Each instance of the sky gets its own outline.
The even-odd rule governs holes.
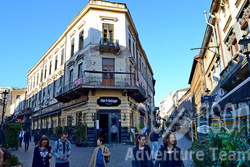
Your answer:
[[[154,73],[154,77],[156,81],[155,90],[155,106],[159,106],[161,101],[172,92],[181,89],[191,87],[188,83],[194,56],[199,54],[200,50],[189,50],[192,48],[197,48],[201,47],[206,27],[205,19],[203,13],[205,10],[209,12],[211,4],[211,0],[183,0],[179,1],[163,0],[109,0],[112,2],[126,3],[131,14],[137,30],[141,44],[146,53],[152,69]],[[0,87],[8,87],[27,88],[27,73],[38,61],[50,47],[62,34],[70,22],[90,0],[0,0],[0,43]]]

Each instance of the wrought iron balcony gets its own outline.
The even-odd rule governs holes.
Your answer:
[[[111,40],[106,38],[101,38],[99,47],[99,51],[101,52],[105,52],[118,53],[120,49],[119,43],[118,40],[113,40],[115,39]]]
[[[146,99],[146,92],[144,88],[140,85],[136,84],[135,80],[134,79],[134,73],[118,72],[113,72],[93,71],[85,71],[86,75],[82,78],[80,78],[74,81],[75,82],[64,86],[61,90],[56,93],[56,97],[59,102],[68,102],[74,99],[78,98],[82,95],[87,95],[89,90],[92,89],[115,89],[126,90],[129,96],[133,98],[138,102],[144,102]]]

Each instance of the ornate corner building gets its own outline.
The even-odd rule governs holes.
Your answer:
[[[152,123],[154,106],[154,98],[155,92],[154,88],[155,82],[152,69],[145,53],[141,45],[136,28],[131,15],[125,4],[98,0],[91,0],[75,17],[69,24],[66,29],[62,34],[28,73],[27,103],[29,107],[33,109],[32,118],[32,130],[41,129],[43,134],[53,136],[56,132],[56,127],[62,127],[70,132],[73,131],[75,126],[80,123],[86,123],[88,128],[87,133],[89,145],[94,144],[96,137],[103,137],[107,143],[130,143],[130,129],[140,125],[152,127]]]

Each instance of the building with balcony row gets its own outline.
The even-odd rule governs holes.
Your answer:
[[[211,126],[221,124],[229,126],[236,124],[249,124],[250,89],[250,58],[248,52],[250,48],[249,43],[250,32],[249,30],[250,24],[249,20],[250,16],[250,4],[249,0],[212,0],[209,14],[209,18],[207,18],[207,13],[204,11],[205,21],[207,24],[199,55],[194,56],[194,58],[188,82],[190,85],[189,95],[185,95],[177,102],[177,115],[183,107],[189,112],[189,115],[193,122],[194,127],[200,126],[204,124]],[[196,139],[197,137],[196,128],[194,128],[195,133],[194,134]],[[192,104],[186,107],[183,103]],[[243,46],[243,42],[247,43]]]
[[[200,78],[202,78],[199,83],[200,89],[199,93],[193,89],[194,93],[200,96],[201,101],[196,101],[199,107],[198,109],[199,115],[208,120],[207,122],[210,126],[215,121],[219,120],[224,122],[224,124],[235,122],[239,124],[249,122],[248,118],[249,116],[249,104],[250,91],[249,87],[250,83],[250,73],[248,57],[245,53],[241,43],[243,36],[249,37],[249,32],[250,2],[247,0],[242,1],[238,0],[231,1],[225,0],[213,0],[209,11],[210,15],[209,19],[206,20],[207,26],[202,45],[199,56],[196,59],[196,73],[200,73]],[[231,118],[227,118],[226,113],[231,113]],[[207,100],[204,99],[204,96],[211,97]],[[241,108],[246,108],[248,112],[241,110]],[[197,64],[201,65],[201,68],[198,68]],[[191,79],[194,73],[191,73],[190,77]],[[237,120],[232,122],[232,118]],[[195,83],[193,79],[191,82]]]
[[[120,142],[125,143],[130,142],[130,129],[140,125],[152,127],[152,116],[154,107],[155,83],[153,71],[148,60],[145,52],[140,42],[138,33],[126,4],[97,0],[90,0],[87,4],[75,17],[69,24],[66,29],[62,34],[27,74],[28,79],[27,98],[27,107],[32,109],[32,130],[41,129],[43,134],[54,135],[57,127],[63,127],[71,132],[78,123],[87,123],[88,142],[90,145],[95,143],[96,136],[104,137],[106,142],[113,143]]]

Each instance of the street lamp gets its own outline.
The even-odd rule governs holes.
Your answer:
[[[243,54],[245,54],[247,59],[248,65],[248,70],[250,74],[250,53],[248,45],[250,43],[250,39],[245,37],[247,36],[245,35],[241,36],[244,38],[242,39],[240,39],[238,43],[240,46],[241,44],[241,49]]]
[[[6,90],[3,92],[1,93],[4,94],[2,105],[3,105],[2,118],[1,127],[3,128],[4,121],[4,117],[6,105],[6,98],[7,94],[9,94]]]

